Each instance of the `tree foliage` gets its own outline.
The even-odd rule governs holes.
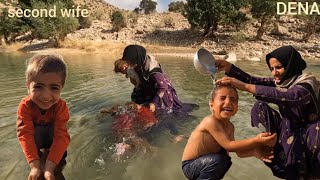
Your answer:
[[[155,2],[151,0],[143,0],[141,1],[139,6],[142,11],[146,14],[149,14],[156,11],[157,2]]]
[[[5,39],[9,44],[14,38],[20,35],[23,35],[27,32],[31,32],[32,38],[43,39],[47,39],[51,38],[56,40],[55,44],[59,44],[58,40],[63,40],[66,35],[76,30],[79,26],[79,22],[80,20],[83,26],[87,26],[91,23],[82,18],[77,19],[73,17],[63,17],[60,13],[60,9],[69,9],[74,8],[74,4],[72,0],[18,0],[18,8],[21,8],[22,10],[29,9],[45,9],[49,10],[56,6],[56,17],[23,17],[19,18],[15,17],[8,17],[8,10],[3,10],[1,16],[0,33]]]
[[[246,0],[227,0],[229,1],[223,0],[187,0],[187,4],[186,8],[187,16],[189,22],[193,28],[203,28],[205,31],[204,36],[217,30],[218,25],[221,23],[225,23],[229,24],[238,19],[236,18],[242,13],[238,10],[245,5]]]
[[[258,0],[250,0],[251,8],[251,12],[254,18],[255,18],[259,19],[260,25],[257,32],[256,39],[262,39],[262,37],[266,30],[266,25],[271,22],[270,21],[272,17],[277,15],[276,8],[277,10],[277,1],[273,0],[262,0],[264,1]]]
[[[33,34],[36,38],[43,39],[41,38],[46,39],[53,38],[56,40],[63,40],[67,34],[73,32],[79,27],[79,23],[77,19],[78,18],[70,17],[64,17],[59,13],[57,13],[56,17],[31,17],[27,19],[30,20],[30,21],[33,27]],[[43,2],[39,1],[32,1],[32,7],[38,9],[48,9],[53,8],[54,4],[56,6],[57,12],[60,12],[60,9],[65,9],[67,5],[62,2],[58,1],[53,4],[47,4]]]
[[[20,19],[16,17],[10,18],[12,17],[8,17],[8,10],[7,8],[3,8],[0,17],[0,36],[3,36],[6,44],[10,44],[13,39],[14,41],[14,38],[23,33],[27,32],[28,28],[28,25],[26,24]]]
[[[186,4],[182,1],[173,1],[175,2],[171,2],[168,6],[168,11],[171,12],[175,12],[180,13],[184,15],[185,15],[186,11]]]

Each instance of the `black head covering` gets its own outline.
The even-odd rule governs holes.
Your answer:
[[[268,66],[270,70],[270,62],[269,64],[270,58],[276,58],[282,65],[285,69],[285,73],[279,84],[280,84],[284,81],[296,75],[301,75],[303,70],[306,68],[306,63],[303,59],[300,54],[296,49],[291,46],[285,46],[278,48],[266,55],[266,61],[268,65]]]
[[[144,62],[145,64],[146,56],[146,49],[144,47],[137,45],[128,45],[124,50],[122,59],[129,63],[128,64],[132,65],[137,64],[137,69],[142,69]]]
[[[144,47],[137,45],[128,45],[124,50],[122,59],[126,61],[127,63],[131,65],[135,65],[136,64],[135,70],[137,70],[137,73],[141,75],[145,80],[148,80],[150,75],[153,73],[160,72],[162,73],[161,67],[159,63],[159,67],[152,67],[154,68],[150,69],[150,57],[146,55],[146,50]]]

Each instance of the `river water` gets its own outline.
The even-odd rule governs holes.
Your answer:
[[[117,161],[115,159],[115,146],[122,142],[111,129],[113,118],[108,114],[101,114],[100,110],[105,107],[124,104],[130,100],[130,95],[133,87],[125,76],[113,73],[113,63],[116,57],[104,55],[85,55],[72,54],[63,56],[68,66],[68,76],[62,96],[66,101],[70,111],[71,117],[68,123],[68,130],[71,136],[71,142],[68,149],[67,165],[64,170],[65,179],[78,179],[82,180],[101,179],[120,180],[124,179],[135,180],[181,180],[185,179],[181,170],[181,158],[186,139],[176,144],[172,141],[174,137],[167,129],[161,129],[154,134],[151,143],[156,150],[152,153],[144,152],[133,153]],[[15,126],[17,107],[21,99],[27,95],[24,72],[26,59],[32,56],[31,54],[0,53],[0,175],[0,179],[18,180],[28,178],[29,168],[16,137]],[[182,121],[177,122],[176,126],[180,134],[189,135],[203,117],[210,113],[208,105],[207,95],[212,90],[212,81],[210,77],[199,73],[194,69],[192,58],[184,58],[157,56],[163,68],[165,73],[171,80],[181,101],[187,103],[193,103],[199,105],[199,109],[192,112]],[[269,170],[261,161],[254,158],[247,158],[241,159],[231,152],[233,164],[224,179],[229,180],[253,180],[258,179],[271,180],[276,179]],[[250,126],[250,110],[254,102],[252,95],[240,91],[239,110],[237,114],[232,120],[236,129],[235,133],[236,139],[252,137],[260,131]],[[256,75],[267,76],[270,72],[264,62],[237,61],[236,65],[248,72]],[[314,73],[320,80],[320,64],[308,63],[308,68],[304,71]],[[219,78],[224,74],[218,74]]]

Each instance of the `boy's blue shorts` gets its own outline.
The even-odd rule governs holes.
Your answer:
[[[182,169],[185,176],[190,180],[215,180],[222,179],[231,166],[232,164],[230,156],[227,154],[225,150],[223,150],[217,153],[211,153],[201,156],[198,158],[190,160],[183,161],[182,164]]]

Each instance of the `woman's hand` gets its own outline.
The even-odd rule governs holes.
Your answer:
[[[216,84],[219,85],[231,85],[240,90],[249,92],[253,94],[254,96],[256,93],[256,86],[253,84],[248,84],[241,81],[235,78],[230,77],[226,76],[216,81]]]
[[[216,61],[215,59],[215,65],[218,69],[218,71],[225,71],[227,73],[229,72],[232,65],[231,63],[225,60],[221,59],[217,59]]]
[[[217,84],[220,85],[231,85],[238,89],[243,91],[247,91],[246,87],[246,83],[244,83],[241,81],[231,77],[226,76],[216,81]]]
[[[149,108],[151,112],[155,112],[155,110],[156,108],[154,103],[150,103],[149,106]]]

